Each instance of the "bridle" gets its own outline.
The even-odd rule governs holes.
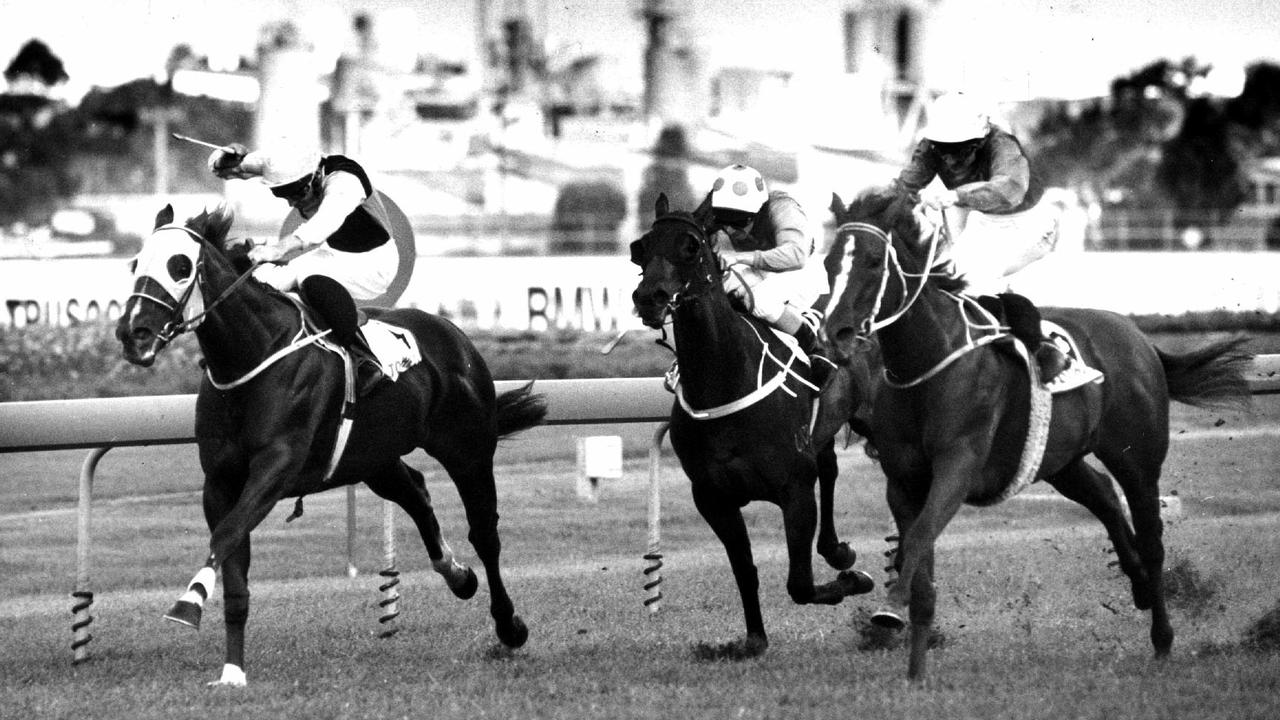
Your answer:
[[[696,221],[683,215],[666,215],[655,220],[653,224],[655,228],[660,222],[676,222],[692,227],[686,234],[697,240],[698,250],[697,255],[689,260],[677,262],[668,258],[668,261],[677,266],[688,266],[696,264],[700,260],[705,260],[707,255],[712,252],[705,229]],[[671,295],[664,308],[664,316],[668,317],[673,314],[686,299],[698,296],[689,292],[690,287],[696,283],[701,287],[710,287],[713,283],[714,278],[712,270],[708,270],[700,277],[692,277],[685,279],[678,289]],[[710,264],[718,266],[713,260]]]
[[[200,248],[195,265],[192,280],[173,305],[163,299],[147,292],[133,291],[128,298],[136,297],[153,302],[167,310],[171,316],[157,335],[156,351],[160,350],[178,336],[199,326],[207,316],[233,292],[252,276],[253,271],[263,263],[255,261],[250,268],[240,275],[212,302],[207,304],[202,311],[190,318],[184,318],[185,312],[194,290],[204,282],[204,260],[207,241],[201,234],[185,225],[172,223],[157,227],[153,233],[165,230],[181,230],[197,242]]]
[[[846,233],[864,232],[881,241],[885,249],[878,288],[872,310],[859,326],[858,336],[865,339],[902,318],[919,298],[930,276],[941,235],[942,225],[938,223],[931,234],[923,272],[915,273],[907,272],[903,267],[891,235],[877,226],[866,222],[845,222],[836,229],[836,236]],[[856,244],[852,238],[846,244],[842,266],[831,295],[826,314],[830,316],[847,288]],[[901,294],[897,308],[887,317],[878,319],[884,304],[891,272],[898,277]],[[918,279],[914,289],[908,293],[908,278]]]

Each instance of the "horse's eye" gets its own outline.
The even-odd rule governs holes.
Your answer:
[[[184,255],[175,255],[170,258],[166,264],[166,268],[172,280],[176,282],[189,279],[193,269],[191,259]]]
[[[684,261],[689,262],[696,260],[699,250],[700,244],[698,238],[691,234],[684,236],[684,241],[680,246],[680,253]]]
[[[128,271],[130,275],[136,274],[138,263],[137,258],[131,258],[127,263]]]

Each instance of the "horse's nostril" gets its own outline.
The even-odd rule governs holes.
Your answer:
[[[850,343],[854,340],[855,332],[853,328],[845,326],[847,327],[836,328],[834,333],[832,336],[837,343],[846,344]]]

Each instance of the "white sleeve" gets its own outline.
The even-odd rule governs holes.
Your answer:
[[[322,243],[339,228],[348,216],[363,203],[366,198],[363,185],[358,177],[350,173],[338,171],[329,175],[324,179],[322,200],[314,215],[298,227],[293,234],[302,244],[305,249]]]

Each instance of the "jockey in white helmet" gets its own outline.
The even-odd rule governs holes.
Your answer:
[[[1008,324],[1035,352],[1046,385],[1069,366],[1070,360],[1056,345],[1040,336],[1038,311],[1028,299],[1008,292],[1003,278],[1048,255],[1057,243],[1059,214],[1048,204],[1039,203],[1045,190],[1018,138],[992,123],[987,109],[973,97],[960,91],[940,96],[928,109],[928,122],[908,162],[895,182],[912,193],[918,193],[925,207],[953,210],[947,214],[951,232],[959,231],[941,251],[940,266],[967,279],[972,293],[1000,293]],[[1063,377],[1063,381],[1084,379]]]
[[[819,318],[810,309],[819,296],[829,291],[826,274],[820,263],[807,263],[814,249],[805,214],[797,201],[782,191],[770,192],[759,172],[745,165],[735,164],[722,169],[713,186],[711,200],[716,226],[717,252],[727,267],[725,290],[741,301],[750,313],[782,331],[796,337],[805,352],[812,352]]]
[[[356,335],[356,312],[353,300],[372,299],[386,292],[395,276],[400,260],[387,211],[361,165],[342,155],[322,155],[316,148],[283,142],[273,147],[251,151],[238,143],[213,151],[208,160],[209,169],[222,179],[260,178],[273,194],[297,210],[303,221],[278,247],[256,246],[249,253],[255,261],[273,261],[299,248],[305,251],[286,264],[266,264],[255,269],[255,277],[283,291],[297,291],[328,320],[336,340],[349,348]]]

